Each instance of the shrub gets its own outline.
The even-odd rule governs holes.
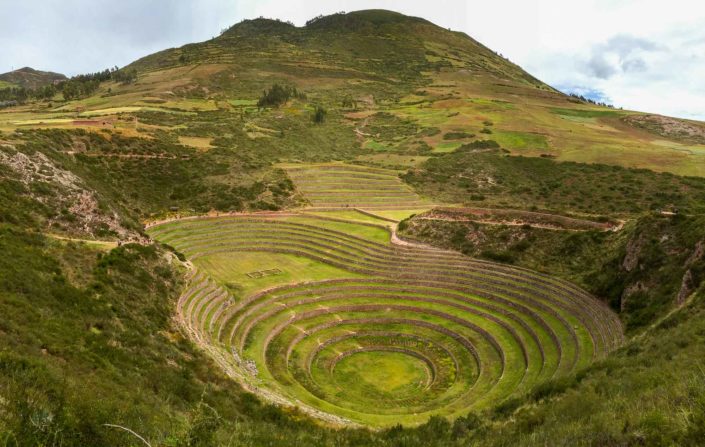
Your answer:
[[[283,104],[285,104],[288,100],[292,98],[305,99],[305,95],[294,87],[282,86],[278,84],[274,84],[270,89],[264,91],[257,104],[258,107],[278,107]]]
[[[316,105],[314,109],[314,113],[312,117],[313,122],[317,124],[323,123],[325,119],[325,117],[327,113],[326,109],[319,105]]]
[[[446,140],[453,140],[471,138],[475,136],[475,134],[459,131],[457,132],[449,132],[443,135],[443,139]]]
[[[510,263],[510,264],[515,262],[515,256],[511,253],[504,251],[485,250],[481,252],[480,256],[484,258],[498,262],[505,263]]]

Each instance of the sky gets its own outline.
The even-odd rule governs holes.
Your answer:
[[[218,35],[220,31],[244,19],[262,16],[291,21],[302,27],[307,20],[320,14],[376,8],[388,9],[425,18],[443,27],[464,32],[518,64],[535,76],[562,91],[577,93],[624,108],[687,118],[705,120],[705,0],[695,0],[329,0],[0,0],[0,72],[27,66],[72,75],[125,65],[138,58],[163,49],[205,40]]]

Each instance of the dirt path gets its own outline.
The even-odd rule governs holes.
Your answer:
[[[76,242],[84,243],[88,245],[92,245],[105,250],[111,250],[119,245],[117,241],[106,241],[90,239],[73,238],[54,234],[50,233],[43,233],[48,237],[58,240]]]
[[[355,126],[354,131],[360,141],[364,141],[365,137],[369,137],[373,135],[366,133],[362,132],[361,128],[362,128],[366,127],[369,121],[369,116],[368,116],[363,119],[363,120],[360,126]]]
[[[597,230],[604,231],[620,231],[626,222],[622,220],[615,222],[599,222],[554,214],[527,211],[484,208],[439,208],[424,215],[417,216],[415,219],[456,222],[475,222],[490,225],[498,225],[517,226],[530,225],[531,227],[557,231],[566,231],[581,232]],[[531,219],[521,219],[522,215],[539,219],[546,219],[550,222],[542,222]],[[483,218],[481,216],[494,216],[507,216],[507,219]],[[552,219],[557,223],[550,223]]]
[[[78,151],[66,151],[62,153],[70,155],[77,155],[79,154],[87,157],[100,158],[109,158],[132,159],[167,159],[172,160],[179,159],[183,159],[185,160],[190,159],[190,156],[185,156],[187,157],[172,155],[162,154],[121,154],[109,153],[105,154],[97,153],[90,153]]]
[[[399,237],[397,230],[398,224],[394,224],[396,225],[390,226],[391,234],[390,242],[394,245],[417,248],[425,250],[430,250],[435,252],[454,253],[455,255],[455,252],[451,250],[446,250],[441,248],[435,247],[431,245],[413,241],[406,240]]]
[[[514,220],[515,221],[499,221],[479,219],[461,218],[451,218],[429,217],[416,217],[420,220],[456,222],[474,222],[482,224],[493,225],[520,226],[529,225],[533,228],[537,228],[556,231],[563,231],[580,232],[593,231],[590,229],[584,229],[566,228],[552,225],[532,223]],[[612,229],[604,229],[600,231],[609,231]]]

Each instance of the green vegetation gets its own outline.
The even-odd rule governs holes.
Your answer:
[[[171,210],[183,213],[206,212],[211,210],[228,211],[240,211],[246,209],[274,210],[292,202],[293,186],[281,171],[263,171],[261,166],[255,162],[244,164],[242,158],[232,156],[231,151],[213,149],[205,153],[185,147],[170,139],[150,140],[113,134],[109,139],[99,134],[79,131],[64,131],[52,130],[24,134],[29,141],[22,149],[29,153],[38,151],[82,176],[88,183],[116,203],[142,216],[160,215]],[[82,150],[73,156],[66,156],[65,152],[74,151],[77,146]]]
[[[443,137],[444,140],[454,140],[472,138],[475,136],[474,134],[461,131],[457,131],[459,132],[449,132],[444,134]]]
[[[239,380],[249,386],[266,387],[272,394],[262,395],[277,402],[297,402],[299,407],[331,421],[350,420],[372,425],[418,424],[435,413],[457,417],[472,409],[485,408],[544,380],[565,375],[598,359],[621,343],[621,326],[610,312],[574,286],[526,271],[480,262],[432,249],[389,245],[369,238],[370,229],[384,232],[374,224],[327,220],[331,217],[248,217],[179,221],[151,227],[150,234],[192,259],[199,269],[191,277],[190,286],[180,298],[178,311],[187,326],[212,348],[238,354],[233,361],[222,355],[216,356],[226,369],[234,369]],[[362,383],[349,373],[369,362],[378,362],[383,353],[395,353],[379,374],[395,375],[385,368],[397,369],[395,391]],[[282,274],[246,279],[245,272],[277,268]],[[283,255],[309,259],[301,273]],[[404,383],[404,374],[417,378]]]
[[[217,408],[217,419],[202,435],[218,429],[222,417],[235,422],[260,406],[207,366],[209,361],[196,351],[171,328],[172,299],[180,284],[176,271],[166,263],[156,247],[124,246],[105,254],[76,243],[63,244],[14,228],[2,226],[0,244],[5,255],[0,262],[2,320],[0,327],[3,348],[0,352],[0,394],[3,398],[0,415],[0,442],[5,445],[133,445],[134,438],[122,431],[109,428],[103,424],[116,424],[129,427],[161,445],[174,443],[200,428],[196,422],[205,408]]]
[[[465,203],[474,195],[483,195],[485,203],[505,207],[525,208],[530,206],[561,211],[571,211],[592,214],[627,214],[676,208],[685,213],[701,213],[705,211],[705,179],[680,177],[665,173],[659,174],[649,171],[594,164],[583,164],[568,162],[558,162],[548,159],[505,155],[500,151],[479,153],[471,150],[457,150],[456,152],[433,158],[404,175],[403,179],[414,187],[422,195],[434,197],[449,203]]]
[[[135,438],[122,430],[103,426],[111,423],[131,428],[155,445],[235,444],[248,446],[285,443],[294,446],[394,446],[402,442],[410,446],[495,445],[542,445],[553,439],[586,444],[642,442],[651,445],[698,445],[705,415],[702,368],[695,359],[704,358],[702,340],[705,305],[701,296],[657,326],[653,331],[579,374],[550,382],[487,413],[474,413],[451,422],[436,417],[416,429],[393,428],[377,432],[358,430],[334,431],[294,419],[274,407],[262,405],[218,374],[215,365],[180,339],[168,326],[172,303],[166,298],[177,283],[153,248],[124,247],[98,259],[96,252],[76,244],[56,245],[44,239],[5,227],[1,241],[6,261],[0,264],[3,280],[3,313],[0,393],[4,397],[0,437],[6,445],[30,444],[135,446]],[[53,318],[32,318],[38,312]],[[159,290],[147,285],[163,284]]]
[[[614,309],[619,310],[629,332],[641,330],[671,309],[674,302],[681,302],[696,289],[705,277],[705,259],[702,252],[705,222],[702,216],[694,217],[677,216],[671,217],[652,215],[641,217],[617,232],[596,229],[579,231],[568,229],[545,228],[527,223],[523,225],[491,224],[485,223],[477,216],[469,222],[439,219],[427,220],[421,215],[403,222],[403,236],[461,251],[467,255],[515,264],[559,276],[575,282],[594,294],[608,301]]]
[[[282,86],[278,84],[274,84],[270,89],[264,91],[257,104],[258,107],[277,107],[286,103],[291,98],[304,99],[306,98],[304,94],[297,91],[296,87]]]
[[[315,105],[313,114],[312,118],[312,121],[317,124],[321,124],[324,120],[327,113],[326,109],[319,105]]]

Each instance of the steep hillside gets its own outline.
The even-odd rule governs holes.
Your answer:
[[[54,83],[56,81],[66,80],[67,78],[62,74],[37,70],[28,67],[24,67],[7,73],[0,74],[0,87],[2,87],[2,81],[10,86],[22,87],[33,89]]]
[[[670,120],[665,131],[657,129],[638,113],[595,106],[557,92],[463,33],[443,29],[424,20],[385,11],[372,10],[315,18],[303,27],[266,19],[246,20],[230,28],[216,38],[147,56],[122,69],[123,73],[137,72],[136,82],[104,81],[92,95],[66,102],[54,100],[49,108],[7,111],[0,116],[0,131],[29,127],[57,127],[106,128],[144,137],[154,136],[155,129],[116,119],[129,115],[152,125],[170,126],[176,113],[188,112],[193,123],[207,122],[210,129],[178,129],[185,137],[212,136],[214,127],[232,126],[232,118],[238,117],[241,135],[226,131],[221,146],[250,146],[252,140],[288,140],[274,151],[282,161],[302,159],[288,148],[303,140],[318,153],[323,145],[346,147],[334,158],[367,162],[407,155],[424,156],[454,151],[465,143],[492,138],[512,154],[571,161],[639,167],[685,175],[705,176],[705,145],[694,136],[686,139],[678,132],[698,125],[680,120]],[[302,95],[270,111],[255,107],[263,91],[276,83],[296,88]],[[322,141],[313,126],[306,125],[316,105],[327,110],[327,133],[335,128],[336,142]],[[91,121],[101,116],[100,124]]]
[[[301,28],[282,22],[265,19],[246,20],[228,29],[218,37],[204,43],[188,45],[179,49],[167,50],[139,60],[128,67],[144,71],[168,68],[191,64],[235,64],[230,70],[224,70],[217,81],[221,81],[230,73],[238,73],[238,78],[247,77],[241,68],[246,66],[248,71],[262,70],[292,78],[305,77],[333,78],[341,82],[362,81],[399,86],[401,82],[422,82],[422,72],[456,66],[521,84],[526,83],[542,89],[551,90],[517,66],[507,61],[466,35],[445,30],[425,20],[382,10],[371,10],[314,18]],[[220,88],[232,87],[226,82]]]

